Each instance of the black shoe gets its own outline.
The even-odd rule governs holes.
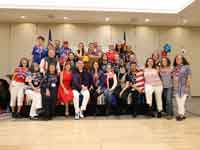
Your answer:
[[[30,117],[30,120],[39,120],[39,118],[35,116],[36,117]]]
[[[16,114],[16,118],[20,119],[21,118],[23,117],[21,115],[18,111]]]
[[[133,113],[132,116],[134,118],[138,117],[137,116],[137,113]]]
[[[12,118],[16,118],[16,113],[14,112],[12,112]]]
[[[48,121],[49,120],[48,117],[42,117],[40,118],[39,119],[39,120],[44,121]]]
[[[149,111],[147,114],[147,116],[152,117],[153,117],[154,119],[155,115],[153,111]]]
[[[172,120],[173,118],[173,116],[169,115],[165,118],[168,120]]]
[[[182,116],[182,119],[185,120],[186,118],[186,116]]]
[[[176,121],[182,121],[186,119],[186,117],[184,116],[180,116],[178,120]]]
[[[183,119],[183,117],[179,116],[177,116],[176,119],[176,121],[182,121]]]
[[[157,118],[162,118],[162,113],[160,112],[157,113]]]

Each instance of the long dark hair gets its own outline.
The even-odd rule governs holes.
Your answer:
[[[117,51],[119,53],[123,52],[122,51],[122,45],[117,43],[115,46],[115,51]],[[118,49],[118,46],[120,46],[120,49]]]
[[[35,71],[35,63],[32,63],[29,70],[30,70],[31,73],[34,73]],[[40,68],[39,68],[38,72],[40,72]],[[37,65],[39,66],[38,63]]]
[[[23,67],[23,66],[22,62],[24,61],[28,62],[27,63],[26,67],[29,68],[29,61],[26,57],[22,57],[20,60],[19,67]]]
[[[102,65],[103,63],[103,57],[106,56],[107,57],[106,52],[105,54],[104,52],[101,56],[101,58],[100,58],[98,63],[100,64],[98,65]],[[107,62],[108,62],[108,58],[107,58]]]
[[[95,63],[97,63],[99,67],[98,68],[98,72],[100,69],[100,63],[97,61],[95,61],[92,63],[91,70],[93,73],[95,71],[94,66]]]
[[[164,67],[163,64],[163,59],[166,59],[167,61],[167,66],[168,68],[171,64],[171,62],[169,58],[167,57],[163,57],[161,60],[161,67],[163,68]]]
[[[174,59],[174,61],[173,66],[176,67],[178,65],[176,61],[176,58],[179,56],[181,56],[182,60],[182,65],[189,65],[189,63],[186,58],[182,55],[176,55]]]
[[[77,50],[77,51],[79,54],[81,50],[83,56],[85,53],[85,47],[83,42],[78,43],[83,45],[83,48]]]
[[[55,64],[54,63],[50,63],[49,65],[48,63],[47,74],[50,74],[50,66],[54,66],[55,68],[55,74],[54,72],[55,76],[57,73],[57,69]]]
[[[148,65],[148,61],[151,59],[153,62],[153,66],[151,67],[155,69],[156,67],[155,60],[154,62],[153,58],[150,57],[146,59],[145,66],[147,69]]]

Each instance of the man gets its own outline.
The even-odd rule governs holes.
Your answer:
[[[88,72],[84,70],[84,63],[82,61],[78,61],[77,64],[77,72],[76,70],[73,74],[72,84],[74,99],[73,98],[75,113],[75,119],[78,120],[80,118],[84,118],[84,114],[83,114],[86,109],[90,96],[89,90],[88,90],[91,84],[91,80],[90,76]],[[82,102],[79,106],[80,99]]]
[[[61,47],[60,48],[61,43],[60,40],[55,40],[55,43],[54,41],[55,45],[56,57],[59,57],[59,55]]]
[[[90,43],[89,45],[88,54],[91,60],[92,61],[96,61],[101,58],[102,53],[100,49],[98,49],[98,47],[96,46],[98,46],[97,42],[93,43]]]
[[[63,44],[63,45],[60,49],[58,57],[59,57],[59,61],[61,66],[61,69],[64,63],[68,58],[68,54],[72,52],[72,50],[73,49],[69,48],[69,42],[68,41],[64,41]]]
[[[138,71],[136,62],[131,62],[130,65],[130,72],[127,74],[126,79],[126,85],[122,90],[120,93],[120,96],[123,104],[125,104],[127,101],[128,95],[131,94],[132,102],[133,117],[137,117],[136,116],[138,112],[138,109],[139,105],[137,104],[141,103],[144,104],[144,74],[142,70],[139,70]]]
[[[36,40],[38,40],[35,42],[37,42],[35,46],[33,47],[32,54],[32,63],[40,64],[41,60],[45,57],[47,56],[47,49],[44,48],[44,46],[45,38],[42,36],[38,36]]]
[[[54,64],[56,66],[56,70],[58,74],[60,73],[61,69],[60,70],[60,65],[56,57],[56,53],[54,44],[51,42],[49,42],[48,47],[48,56],[42,59],[40,65],[40,72],[44,74],[43,75],[45,74],[48,68],[49,63],[50,64]]]

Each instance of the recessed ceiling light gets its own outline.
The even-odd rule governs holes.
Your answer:
[[[25,16],[20,16],[21,19],[25,19],[27,17]]]
[[[64,17],[64,21],[65,20],[69,19],[69,17]]]
[[[110,21],[110,19],[111,18],[107,17],[105,19],[106,22]]]
[[[151,19],[147,18],[146,17],[145,22],[150,22],[150,20]]]

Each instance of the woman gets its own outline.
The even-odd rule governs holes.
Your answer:
[[[169,58],[165,57],[167,58],[162,58],[161,60],[160,75],[163,86],[163,101],[165,105],[166,103],[166,107],[167,119],[172,119],[173,117],[173,110],[172,93],[172,68],[170,67],[171,63]]]
[[[157,69],[158,68],[160,67],[160,54],[158,52],[154,52],[152,55],[152,58],[154,61]]]
[[[114,103],[113,100],[114,98],[113,93],[117,86],[117,77],[113,70],[112,65],[110,64],[108,64],[106,68],[105,86],[106,87],[104,91],[104,93],[106,104],[106,115],[109,115],[112,103]]]
[[[100,63],[99,63],[101,67],[101,70],[104,72],[106,72],[106,67],[108,63],[108,58],[106,54],[104,53],[101,58],[100,61]]]
[[[24,96],[24,88],[26,87],[25,84],[25,80],[27,76],[28,72],[28,70],[29,62],[27,58],[23,57],[24,58],[21,58],[19,66],[16,68],[13,74],[12,80],[10,85],[11,99],[10,104],[12,111],[12,117],[15,118],[20,118],[21,116],[20,114],[22,106],[23,106]],[[17,101],[17,112],[15,112],[16,103]]]
[[[191,76],[191,69],[188,62],[187,61],[184,56],[180,55],[178,55],[175,57],[174,64],[173,75],[173,79],[174,93],[177,104],[178,109],[178,113],[177,118],[176,116],[177,121],[181,121],[185,119],[186,119],[185,114],[185,103],[187,99],[187,98],[190,94]]]
[[[73,72],[76,68],[76,63],[75,56],[73,52],[70,52],[68,55],[68,59],[67,62],[68,60],[71,64],[71,69]]]
[[[96,108],[98,95],[99,96],[103,93],[104,75],[102,70],[100,70],[100,68],[99,64],[96,60],[92,65],[91,73],[92,79],[92,84],[90,89],[91,97],[91,102],[93,106],[92,109],[93,107],[93,112],[95,116],[97,112]]]
[[[125,65],[120,65],[119,69],[118,78],[118,85],[115,91],[119,101],[118,102],[118,107],[119,113],[123,112],[123,109],[125,113],[127,109],[127,102],[126,100],[124,101],[123,102],[122,95],[126,86],[126,77],[127,75]],[[124,98],[127,99],[127,97]]]
[[[155,93],[155,95],[157,107],[158,112],[157,117],[160,118],[162,117],[162,115],[161,113],[163,108],[162,107],[162,94],[163,88],[161,80],[159,76],[159,73],[156,67],[154,60],[152,58],[148,58],[146,61],[144,72],[145,84],[145,91],[147,103],[149,106],[149,111],[150,115],[154,116],[154,114],[152,112],[152,101],[153,93]]]
[[[115,51],[121,54],[122,48],[121,44],[119,43],[118,42],[115,46]]]
[[[63,70],[60,75],[60,84],[58,90],[58,99],[61,103],[65,105],[65,115],[68,116],[69,114],[68,107],[68,103],[73,100],[73,96],[71,84],[72,80],[71,64],[68,60],[67,62],[65,62]]]
[[[83,59],[81,58],[85,55],[85,51],[84,44],[85,43],[81,42],[78,44],[78,50],[77,48],[76,54],[78,58],[79,59]]]
[[[51,120],[53,116],[55,111],[55,107],[57,98],[57,88],[58,80],[57,76],[56,67],[54,63],[48,65],[48,67],[47,72],[42,82],[41,83],[41,87],[42,101],[44,110],[43,119],[46,120]]]
[[[117,56],[118,58],[119,54],[115,49],[114,45],[112,44],[110,44],[109,47],[109,49],[106,53],[108,60],[108,62],[112,64],[115,63],[116,59]]]
[[[40,84],[43,78],[43,76],[41,72],[40,74],[39,65],[35,63],[33,64],[32,64],[31,68],[31,72],[30,76],[26,77],[28,78],[26,79],[29,85],[25,91],[27,98],[32,100],[31,107],[29,115],[31,120],[37,120],[38,118],[37,110],[42,108],[42,100],[40,90]]]

